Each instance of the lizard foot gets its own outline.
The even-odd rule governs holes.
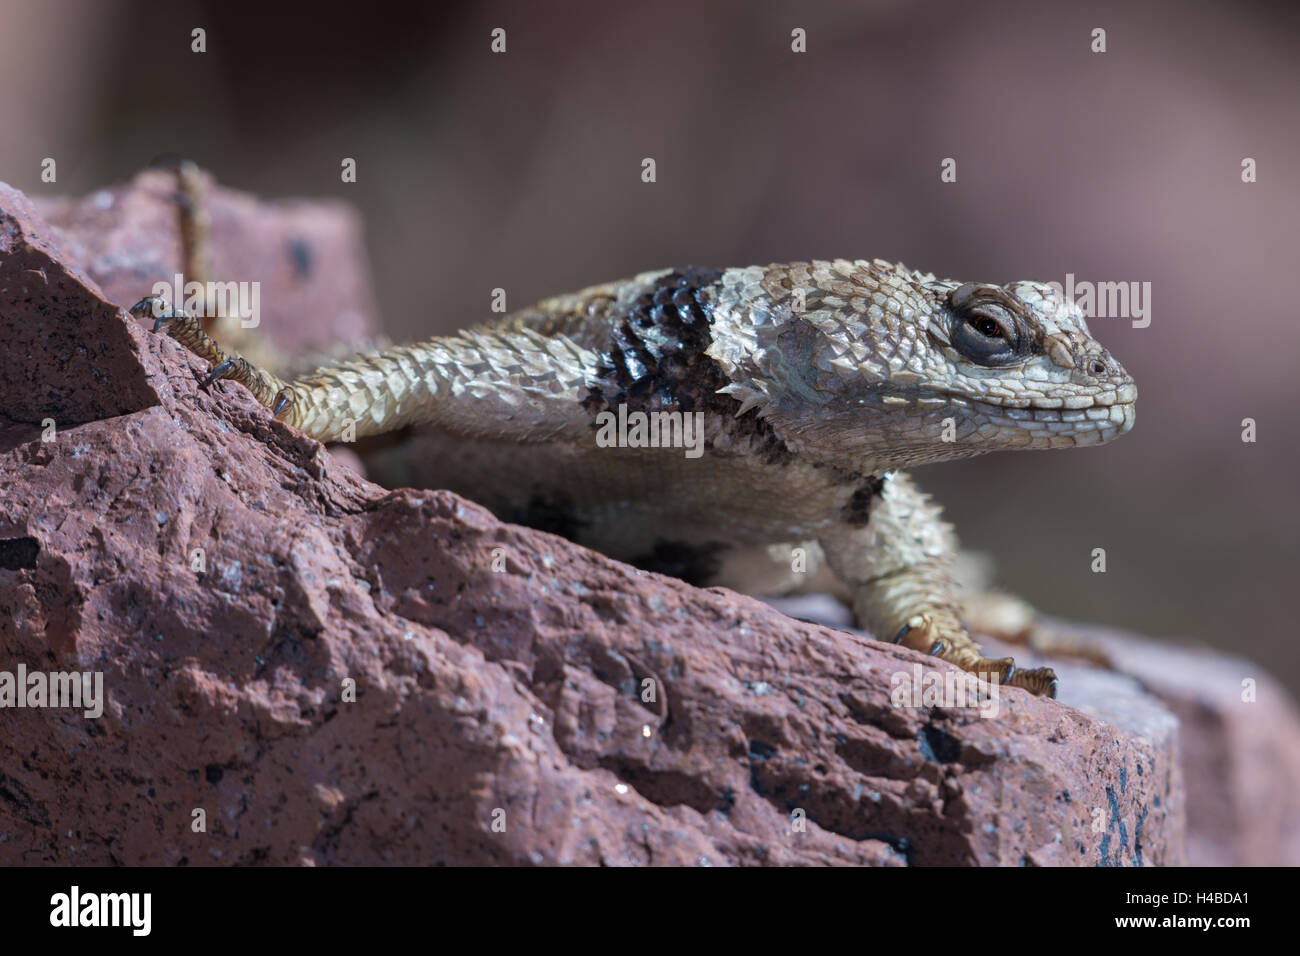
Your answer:
[[[986,658],[979,647],[959,625],[943,627],[930,614],[920,614],[911,617],[895,637],[894,642],[929,654],[955,664],[962,669],[1003,685],[1020,687],[1037,695],[1056,696],[1057,678],[1052,668],[1038,668],[1027,670],[1018,670],[1012,657],[994,659]]]
[[[966,596],[962,602],[962,619],[974,633],[993,637],[1003,642],[1024,644],[1037,654],[1049,657],[1069,657],[1083,659],[1112,670],[1112,661],[1103,647],[1084,638],[1061,634],[1049,624],[1045,624],[1031,605],[1015,596],[995,591],[981,591]],[[1054,697],[1055,673],[1049,668],[1041,668],[1031,671],[1022,671],[1018,678],[1025,683],[1011,682],[1015,686],[1022,686]]]
[[[181,310],[167,308],[166,302],[155,296],[146,296],[127,311],[136,318],[154,317],[154,332],[165,330],[168,335],[192,353],[211,363],[212,367],[203,384],[204,388],[221,379],[231,379],[245,386],[262,405],[272,410],[274,417],[281,417],[293,405],[293,395],[288,385],[270,373],[262,370],[240,355],[226,352],[203,328],[200,320]]]

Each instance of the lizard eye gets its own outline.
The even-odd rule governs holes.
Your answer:
[[[1023,350],[1021,329],[1012,313],[1002,302],[1001,298],[1006,293],[968,284],[953,291],[949,300],[949,307],[955,320],[951,334],[951,343],[964,357],[984,366],[1002,366],[1012,364],[1020,358]]]

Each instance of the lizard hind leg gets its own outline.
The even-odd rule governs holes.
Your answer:
[[[231,379],[245,386],[262,405],[272,410],[274,416],[293,422],[293,393],[288,384],[271,373],[259,368],[237,353],[225,351],[203,328],[200,320],[179,309],[167,308],[164,300],[154,296],[146,296],[130,308],[129,313],[136,318],[154,317],[154,332],[165,330],[168,335],[189,351],[212,364],[212,368],[204,383],[205,387],[220,379]]]

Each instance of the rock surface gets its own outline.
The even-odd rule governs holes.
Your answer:
[[[994,717],[970,709],[891,704],[895,674],[952,672],[945,664],[841,630],[798,622],[746,597],[640,572],[546,534],[500,523],[484,510],[443,491],[384,491],[269,415],[237,384],[200,388],[201,362],[118,313],[19,194],[0,188],[0,671],[102,671],[106,702],[101,719],[58,708],[0,708],[0,864],[458,863],[1167,865],[1185,863],[1185,803],[1176,718],[1134,679],[1080,667],[1062,673],[1069,695],[1060,703],[1005,689]]]
[[[1142,722],[1170,713],[1178,720],[1177,736],[1186,793],[1187,823],[1187,864],[1195,866],[1300,866],[1300,714],[1282,686],[1253,663],[1182,642],[1153,641],[1118,631],[1046,618],[1041,625],[1057,637],[1108,656],[1113,671],[1101,670],[1074,659],[1045,660],[1022,647],[979,638],[991,655],[1013,654],[1025,667],[1051,663],[1062,677],[1060,701],[1143,736]],[[831,597],[813,596],[768,601],[803,620],[848,627],[849,611]]]
[[[261,282],[260,322],[256,333],[290,356],[367,343],[374,336],[376,312],[359,217],[346,202],[288,200],[264,203],[251,195],[216,185],[205,172],[208,213],[211,221],[211,281]],[[33,202],[67,261],[79,267],[94,280],[109,302],[128,308],[161,281],[173,284],[175,274],[183,272],[175,172],[164,169],[145,169],[126,184],[106,188],[84,197],[36,197]]]
[[[1075,632],[1106,650],[1114,666],[1131,675],[1180,720],[1180,747],[1188,796],[1188,863],[1201,866],[1300,866],[1300,715],[1284,688],[1256,664],[1199,647],[1146,641],[1113,631],[1072,625]]]

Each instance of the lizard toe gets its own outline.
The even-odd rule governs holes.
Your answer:
[[[143,298],[136,303],[127,310],[130,315],[136,318],[142,318],[148,316],[157,316],[159,311],[157,305],[162,302],[159,297],[150,295]],[[157,331],[157,323],[154,330]]]
[[[226,359],[212,368],[203,383],[204,387],[208,387],[220,379],[232,376],[236,365],[236,361],[232,359]]]
[[[290,409],[293,404],[293,396],[291,390],[287,387],[279,390],[276,395],[272,407],[272,412],[273,418],[280,418]]]
[[[1025,689],[1036,695],[1055,698],[1059,682],[1054,670],[1050,666],[1017,671],[1012,678],[1004,683]]]
[[[987,679],[996,678],[997,683],[1005,685],[1011,683],[1017,671],[1014,659],[1009,657],[995,659],[981,658],[974,665],[967,668]]]

